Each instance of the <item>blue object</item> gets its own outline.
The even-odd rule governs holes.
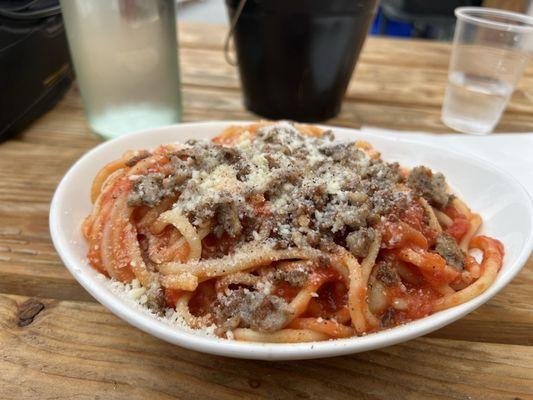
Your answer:
[[[409,23],[405,23],[389,20],[384,16],[380,8],[379,8],[371,28],[370,34],[375,35],[381,35],[401,37],[411,37],[413,30],[413,24]]]

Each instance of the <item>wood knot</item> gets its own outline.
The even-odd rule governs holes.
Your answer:
[[[261,383],[259,380],[255,379],[249,379],[248,382],[249,386],[254,389],[256,389],[260,387]]]
[[[31,298],[26,301],[20,305],[18,310],[17,315],[19,319],[18,326],[23,327],[28,325],[33,322],[33,319],[45,308],[44,304],[35,298]]]

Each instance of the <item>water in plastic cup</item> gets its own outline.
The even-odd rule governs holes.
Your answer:
[[[181,113],[175,11],[175,0],[61,0],[62,11],[65,22],[69,44],[88,122],[93,131],[105,138],[112,138],[140,130],[179,122]]]
[[[449,127],[459,131],[475,134],[489,134],[498,122],[507,104],[517,82],[520,78],[530,59],[530,52],[533,46],[533,18],[525,15],[501,10],[477,7],[459,7],[455,12],[458,19],[456,28],[446,91],[442,111],[442,120]]]

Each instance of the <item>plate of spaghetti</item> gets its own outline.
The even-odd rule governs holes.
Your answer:
[[[140,132],[99,145],[75,163],[60,182],[51,204],[50,225],[54,245],[71,274],[100,302],[129,323],[166,341],[199,351],[235,357],[263,359],[305,359],[360,352],[397,343],[431,332],[467,314],[491,298],[517,274],[532,250],[533,203],[524,188],[509,175],[483,161],[419,143],[340,128],[280,122],[212,122],[177,125]]]

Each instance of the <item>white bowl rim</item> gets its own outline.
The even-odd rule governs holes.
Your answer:
[[[80,157],[69,169],[60,181],[52,199],[49,218],[50,230],[53,243],[60,257],[71,274],[94,298],[117,316],[143,331],[166,341],[185,348],[216,355],[248,359],[280,360],[310,359],[357,353],[375,349],[407,341],[434,331],[457,320],[485,303],[507,285],[520,271],[525,264],[533,249],[533,230],[530,231],[520,252],[504,277],[498,276],[497,280],[485,292],[464,304],[391,329],[363,336],[319,342],[283,344],[244,342],[202,336],[159,323],[151,316],[131,307],[125,307],[115,294],[105,289],[102,283],[84,273],[77,260],[69,255],[69,242],[64,236],[58,223],[60,212],[60,200],[69,180],[76,172],[79,165],[85,160],[105,149],[123,141],[132,141],[137,137],[165,130],[185,129],[196,126],[212,127],[218,129],[232,125],[250,124],[258,121],[230,120],[216,120],[175,124],[136,132],[99,144]],[[459,152],[441,148],[418,141],[396,137],[376,135],[383,139],[424,147],[466,159],[482,168],[498,174],[512,183],[525,199],[528,199],[528,215],[533,227],[533,201],[524,186],[513,176],[491,163],[479,158]],[[326,125],[317,125],[323,128],[344,131],[350,131],[369,138],[374,135],[356,129]]]

